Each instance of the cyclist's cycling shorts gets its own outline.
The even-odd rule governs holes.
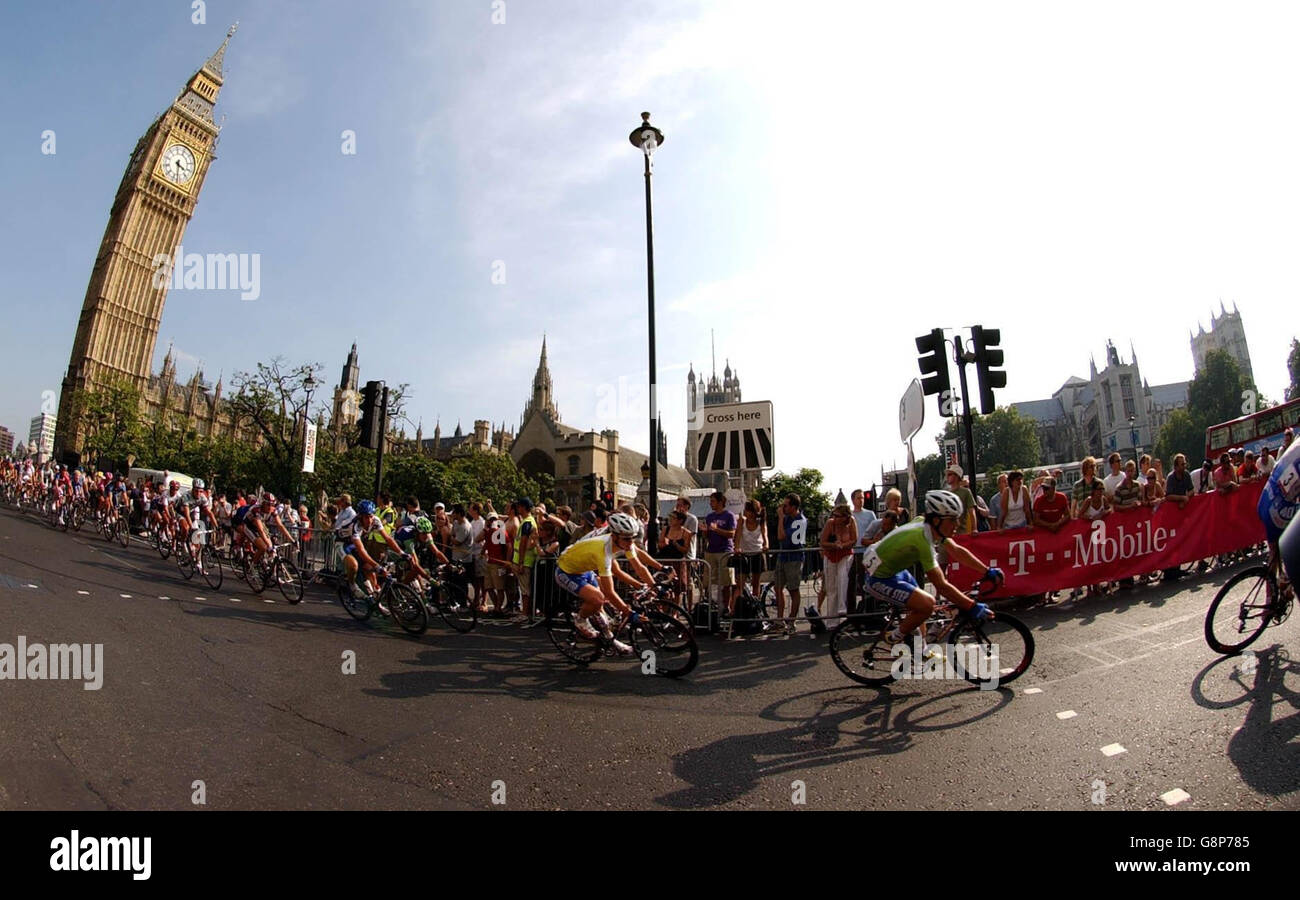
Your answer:
[[[909,569],[904,569],[894,575],[884,578],[868,575],[864,581],[864,588],[872,596],[898,606],[905,606],[912,594],[920,587]]]
[[[588,571],[574,575],[569,574],[557,567],[555,575],[555,580],[558,585],[573,595],[578,595],[584,586],[599,587],[598,577],[594,571]]]

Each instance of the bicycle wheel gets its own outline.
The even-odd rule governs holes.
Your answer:
[[[176,545],[175,560],[181,573],[186,580],[190,580],[193,576],[195,571],[195,565],[194,558],[191,552],[191,545],[186,541],[182,541]]]
[[[123,519],[119,519],[116,528],[116,537],[119,543],[124,549],[129,546],[130,538],[130,528],[128,522]]]
[[[462,585],[451,581],[444,581],[434,588],[435,604],[437,611],[445,623],[458,632],[467,633],[473,630],[477,623],[477,604],[470,600]]]
[[[214,591],[219,590],[223,581],[221,558],[209,544],[204,544],[200,550],[201,573],[206,584]]]
[[[353,581],[345,577],[341,577],[338,582],[336,590],[339,601],[345,610],[355,619],[359,621],[365,621],[373,614],[373,605],[367,596],[354,597],[352,591]]]
[[[380,596],[385,599],[392,617],[408,634],[419,635],[425,632],[428,626],[428,613],[418,592],[409,585],[396,581],[391,581]]]
[[[155,530],[154,534],[155,542],[155,546],[162,559],[167,559],[172,551],[170,537],[161,530]]]
[[[278,556],[273,567],[272,572],[282,594],[289,603],[296,604],[303,599],[304,583],[301,573],[295,564]]]
[[[829,645],[831,657],[836,666],[850,679],[869,686],[881,686],[890,684],[895,681],[894,667],[898,657],[893,650],[893,646],[883,640],[886,629],[889,625],[888,618],[878,615],[856,615],[844,619],[832,630]]]
[[[1237,573],[1222,586],[1207,610],[1204,630],[1207,643],[1215,652],[1225,655],[1236,654],[1254,642],[1271,621],[1272,603],[1277,593],[1276,579],[1267,567],[1255,566]]]
[[[566,608],[547,618],[546,625],[548,635],[553,644],[565,657],[578,664],[585,666],[596,660],[602,652],[599,642],[582,636],[577,630],[573,622],[574,609]]]
[[[83,523],[84,516],[82,504],[75,504],[70,511],[69,515],[70,521],[70,527],[73,532],[79,532]]]
[[[1031,665],[1034,652],[1034,639],[1028,627],[1014,616],[1000,612],[992,619],[978,623],[964,616],[947,635],[948,652],[958,674],[971,683],[980,685],[991,683],[999,687],[1014,680],[1024,673]]]
[[[697,665],[699,655],[698,646],[693,633],[674,617],[656,610],[646,610],[637,623],[629,627],[630,642],[642,664],[643,670],[651,674],[674,678],[680,677],[688,673]]]
[[[256,562],[252,553],[246,553],[243,559],[243,578],[253,592],[260,595],[266,589],[266,575],[261,565]]]

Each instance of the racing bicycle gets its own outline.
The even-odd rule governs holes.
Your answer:
[[[658,608],[660,602],[654,589],[643,589],[633,593],[625,600],[632,609],[628,617],[617,617],[617,625],[611,629],[613,639],[598,634],[594,639],[585,637],[573,623],[582,602],[576,596],[564,590],[544,622],[549,638],[563,656],[584,667],[604,656],[617,656],[613,640],[621,640],[632,648],[631,658],[640,663],[645,673],[675,678],[684,676],[698,664],[699,651],[693,631],[675,616]]]
[[[1223,655],[1236,655],[1254,642],[1270,624],[1281,624],[1290,616],[1295,597],[1294,587],[1290,582],[1282,586],[1279,582],[1277,559],[1273,559],[1266,566],[1252,566],[1236,574],[1221,587],[1207,610],[1204,628],[1205,638],[1210,648]]]
[[[1006,612],[992,612],[989,619],[978,622],[940,597],[931,616],[912,636],[923,635],[926,646],[943,646],[958,676],[974,684],[1006,685],[1027,671],[1032,662],[1035,647],[1032,633],[1023,622]],[[881,603],[874,610],[856,614],[845,619],[832,631],[829,645],[832,661],[852,681],[871,686],[887,686],[899,678],[901,645],[892,645],[885,640],[886,632],[896,627],[903,617],[904,607]],[[967,594],[978,602],[983,581]],[[913,643],[909,641],[906,648],[911,651]]]

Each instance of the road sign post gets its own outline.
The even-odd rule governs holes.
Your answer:
[[[697,412],[692,433],[696,438],[693,462],[697,471],[704,473],[751,470],[766,470],[774,468],[774,446],[773,407],[771,401],[755,401],[704,407]]]

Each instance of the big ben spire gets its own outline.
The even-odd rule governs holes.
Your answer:
[[[221,45],[186,83],[171,106],[158,117],[137,142],[110,208],[110,217],[92,267],[61,392],[56,445],[61,452],[82,450],[81,414],[75,402],[81,391],[95,391],[118,379],[143,392],[148,387],[155,345],[170,279],[170,262],[193,214],[209,165],[219,129],[211,116],[223,79],[224,56],[235,29],[232,25]]]

